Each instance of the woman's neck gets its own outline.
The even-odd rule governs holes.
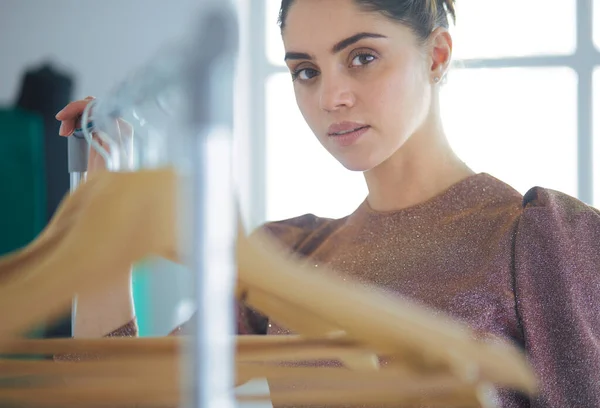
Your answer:
[[[474,174],[472,170],[456,156],[439,126],[433,126],[429,129],[423,129],[415,134],[391,157],[379,166],[365,173],[369,194],[367,200],[372,209],[383,212],[404,209],[426,201],[440,194],[454,184]]]

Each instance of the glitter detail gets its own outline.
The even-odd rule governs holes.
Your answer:
[[[137,337],[138,331],[137,321],[135,318],[123,326],[106,335],[105,337]]]
[[[137,321],[135,318],[121,327],[107,334],[105,337],[137,337],[138,331]],[[99,358],[97,355],[84,353],[79,353],[75,354],[58,354],[53,356],[54,361],[79,361],[98,360]]]
[[[532,402],[511,391],[499,390],[497,399],[501,408],[600,407],[600,290],[600,213],[565,194],[539,188],[533,189],[524,197],[508,185],[483,172],[457,183],[441,194],[423,203],[399,211],[379,212],[372,210],[366,201],[350,216],[336,220],[320,218],[310,214],[288,220],[266,224],[264,228],[295,252],[308,258],[315,265],[327,265],[330,269],[363,285],[373,285],[449,315],[470,325],[477,337],[506,339],[525,349],[541,382],[541,395]],[[292,333],[274,321],[269,321],[268,334],[280,335]]]

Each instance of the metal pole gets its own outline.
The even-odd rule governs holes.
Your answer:
[[[238,46],[238,26],[234,9],[228,1],[208,1],[199,21],[196,45],[198,51],[192,57],[187,69],[189,81],[188,128],[193,159],[191,183],[194,216],[192,258],[190,263],[194,274],[196,303],[197,307],[192,365],[193,392],[192,403],[195,408],[234,408],[235,326],[235,316],[233,306],[236,270],[235,265],[236,217],[231,157],[233,141],[233,90],[235,58]]]
[[[70,174],[70,192],[73,193],[79,186],[85,182],[87,174],[87,169],[89,153],[89,145],[83,135],[81,129],[77,129],[68,139],[68,170]],[[77,299],[75,296],[72,301],[71,318],[71,336],[74,336],[77,304]]]

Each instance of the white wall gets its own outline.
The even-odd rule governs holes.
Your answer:
[[[15,98],[20,77],[24,68],[49,58],[73,72],[77,79],[76,98],[92,95],[102,96],[129,72],[150,58],[164,42],[182,35],[200,0],[172,0],[168,2],[161,0],[0,0],[0,103],[9,103]]]

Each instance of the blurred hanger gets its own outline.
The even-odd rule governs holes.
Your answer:
[[[168,257],[177,251],[169,247],[176,242],[175,219],[176,177],[170,169],[130,173],[114,173],[106,172],[93,176],[94,181],[83,186],[64,200],[60,210],[49,226],[34,243],[20,251],[0,260],[0,276],[4,276],[0,289],[0,310],[8,311],[2,315],[0,330],[4,337],[16,336],[39,321],[55,317],[70,305],[73,294],[78,291],[100,290],[111,285],[116,274],[128,270],[128,265],[146,256],[157,255]]]

